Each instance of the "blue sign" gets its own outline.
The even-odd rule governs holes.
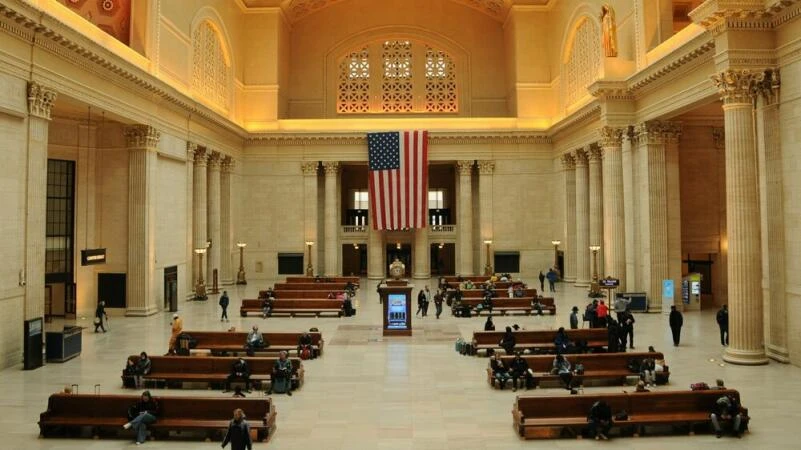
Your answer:
[[[672,279],[667,279],[662,281],[662,299],[674,299],[674,283]]]
[[[387,329],[403,330],[407,329],[406,321],[407,309],[407,296],[404,294],[389,294],[387,299],[388,303],[387,314]]]

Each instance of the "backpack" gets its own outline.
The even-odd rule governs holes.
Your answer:
[[[640,373],[641,369],[642,361],[636,358],[632,358],[628,360],[627,366],[628,370],[632,373]]]
[[[709,387],[707,383],[703,382],[697,382],[699,383],[694,383],[690,385],[690,389],[693,391],[705,390],[709,390]]]
[[[300,353],[300,359],[303,360],[307,360],[311,358],[311,350],[308,346],[304,346],[306,347],[303,347]]]

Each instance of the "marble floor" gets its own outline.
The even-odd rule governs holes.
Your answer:
[[[262,330],[293,331],[319,327],[327,343],[324,357],[306,362],[306,383],[294,396],[274,396],[278,414],[276,432],[266,446],[283,449],[447,449],[592,448],[600,444],[593,440],[520,441],[512,428],[511,410],[515,393],[490,389],[485,380],[486,358],[461,356],[454,351],[453,342],[459,336],[469,339],[473,331],[481,328],[484,318],[456,319],[447,310],[439,321],[434,318],[432,305],[429,317],[413,319],[413,338],[382,338],[380,329],[381,313],[373,282],[364,282],[357,300],[358,314],[351,318],[240,318],[237,313],[240,298],[253,296],[268,284],[258,282],[231,289],[231,323],[220,323],[216,297],[206,302],[185,302],[179,306],[187,330],[224,330],[231,326],[244,330],[257,322]],[[636,314],[635,342],[639,350],[651,345],[664,352],[671,369],[671,384],[657,389],[687,389],[690,383],[724,378],[728,386],[738,389],[752,416],[751,431],[741,440],[729,438],[716,439],[714,435],[649,437],[612,439],[617,449],[727,448],[794,449],[800,448],[792,429],[801,422],[801,368],[775,363],[760,367],[740,367],[722,363],[714,311],[686,312],[681,347],[673,348],[665,315]],[[170,314],[164,313],[146,318],[111,317],[109,333],[95,334],[85,329],[82,356],[63,364],[49,364],[35,371],[22,371],[20,366],[0,372],[4,392],[0,399],[0,431],[3,449],[111,449],[132,447],[134,443],[122,440],[38,439],[37,415],[45,409],[48,395],[69,384],[79,384],[81,393],[89,393],[97,383],[103,393],[122,393],[119,375],[127,355],[144,351],[161,355],[167,348]],[[516,323],[528,329],[547,329],[567,325],[570,307],[587,303],[582,290],[560,285],[556,297],[558,316],[530,317],[516,316],[495,318],[498,328]],[[218,448],[220,443],[152,441],[145,448]],[[203,390],[183,390],[179,394],[204,396],[224,394]],[[558,389],[540,389],[530,395],[565,395]],[[588,388],[587,392],[620,391],[620,386]],[[89,327],[91,320],[82,317],[77,324]],[[179,392],[154,390],[159,395],[173,395]]]

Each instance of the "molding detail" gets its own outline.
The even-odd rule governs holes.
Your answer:
[[[132,149],[139,149],[143,148],[154,149],[158,147],[161,134],[157,129],[149,125],[139,124],[126,127],[124,134],[126,138],[127,148]]]
[[[195,154],[198,148],[198,144],[190,142],[187,142],[187,156],[186,161],[192,163],[194,163],[195,159]]]
[[[304,176],[316,176],[318,173],[318,169],[319,163],[316,161],[305,161],[301,163],[301,169]]]
[[[324,174],[327,176],[333,176],[338,174],[341,166],[340,162],[336,161],[328,161],[322,163],[323,167]]]
[[[456,162],[457,171],[460,176],[466,176],[471,174],[474,163],[474,160],[461,160]]]
[[[664,144],[677,143],[681,133],[681,122],[676,122],[650,121],[636,125],[634,131],[637,136],[637,141],[642,144],[656,144],[654,145]]]
[[[582,149],[577,149],[574,153],[574,159],[576,167],[588,167],[588,154],[586,150]]]
[[[477,165],[480,175],[492,175],[494,171],[495,167],[495,160],[478,160]]]
[[[780,73],[778,69],[768,69],[758,75],[754,86],[756,95],[762,98],[765,106],[769,106],[777,104],[779,99],[779,91],[781,84]]]
[[[727,70],[712,76],[712,80],[717,88],[722,100],[726,104],[733,104],[752,103],[753,99],[756,94],[756,86],[762,74],[748,70]]]
[[[552,139],[543,133],[492,132],[466,133],[433,132],[429,134],[429,145],[498,144],[552,144]],[[247,140],[246,145],[329,145],[367,145],[367,139],[365,134],[331,134],[327,135],[294,133],[281,134],[275,133],[264,133],[251,135]]]
[[[622,143],[624,130],[623,128],[606,126],[599,129],[600,140],[599,138],[599,143],[602,148],[621,147]]]
[[[231,156],[224,155],[221,159],[221,172],[229,174],[232,173],[235,166],[235,162]]]
[[[194,163],[196,167],[205,167],[207,164],[207,151],[205,147],[195,146],[195,152]]]
[[[571,170],[575,170],[576,166],[576,162],[574,157],[570,153],[566,153],[562,155],[560,159],[564,170],[568,171]]]
[[[47,120],[51,120],[51,111],[58,94],[53,90],[42,85],[36,82],[30,82],[28,85],[28,103],[30,115]]]

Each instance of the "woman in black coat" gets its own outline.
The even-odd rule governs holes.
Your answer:
[[[504,336],[501,340],[499,345],[505,350],[506,354],[513,354],[513,350],[516,344],[516,339],[512,331],[511,327],[507,326]]]
[[[250,435],[249,425],[245,419],[244,413],[242,409],[236,409],[232,420],[230,421],[228,429],[222,444],[223,449],[229,442],[231,445],[231,450],[252,450],[252,441]]]

